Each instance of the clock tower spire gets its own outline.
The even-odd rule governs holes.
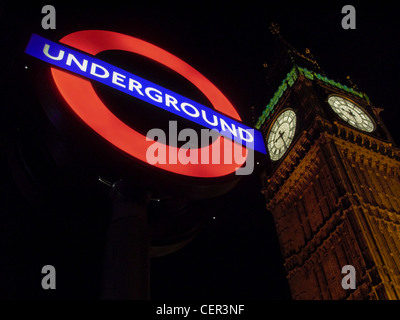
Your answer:
[[[310,70],[318,72],[324,74],[320,67],[318,63],[311,52],[309,48],[306,48],[304,53],[302,53],[291,45],[282,35],[280,32],[280,28],[277,23],[271,22],[269,29],[272,35],[274,36],[275,46],[277,48],[275,57],[274,66],[282,69],[290,67],[294,64],[302,66],[307,68]],[[280,57],[280,63],[277,63],[277,58]]]
[[[325,76],[309,51],[303,55],[290,46],[281,36],[277,24],[271,24],[271,32],[277,37],[287,54],[268,70],[270,83],[278,83],[268,103],[257,120],[255,127],[263,132],[267,143],[268,156],[264,170],[262,191],[266,199],[266,205],[274,218],[288,280],[293,299],[400,299],[400,220],[398,214],[400,210],[400,152],[379,116],[380,107],[374,105],[366,94],[351,86],[344,85]],[[342,285],[342,270],[344,266],[353,266],[355,271],[355,290]],[[284,74],[277,80],[277,74]]]

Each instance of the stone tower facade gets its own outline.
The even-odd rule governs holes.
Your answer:
[[[366,94],[358,91],[356,87],[343,85],[326,77],[320,70],[312,56],[306,54],[302,55],[287,45],[289,70],[255,125],[264,133],[270,154],[266,162],[262,191],[266,198],[267,208],[273,215],[289,284],[293,299],[400,299],[400,152],[384,125],[379,115],[380,109],[373,105]],[[344,289],[342,285],[342,269],[346,264],[355,268],[356,289]],[[285,110],[291,110],[295,116],[295,120],[284,117]]]

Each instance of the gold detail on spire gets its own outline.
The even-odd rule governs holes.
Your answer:
[[[347,77],[346,75],[346,79],[350,85],[354,90],[359,90],[358,86],[354,83],[352,78],[348,75]]]
[[[271,32],[271,33],[275,35],[280,33],[280,31],[279,27],[277,23],[271,22],[271,24],[269,28]]]
[[[295,56],[301,57],[302,58],[306,60],[314,66],[314,68],[320,72],[321,72],[321,69],[319,65],[314,57],[311,53],[310,49],[308,48],[305,49],[305,54],[301,53],[285,40],[280,33],[280,29],[278,24],[274,22],[271,22],[269,27],[271,34],[275,35],[284,46],[286,46],[287,50],[288,50],[289,56],[293,63],[297,63],[294,61],[296,60]]]

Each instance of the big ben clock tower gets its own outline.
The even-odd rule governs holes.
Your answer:
[[[366,95],[353,86],[347,86],[332,80],[325,76],[310,53],[301,54],[281,38],[277,26],[273,24],[272,28],[286,53],[272,72],[272,77],[281,74],[277,89],[255,126],[264,133],[268,151],[262,191],[266,198],[267,208],[273,215],[289,284],[293,299],[400,299],[400,153],[379,115],[381,109],[374,106]],[[356,289],[345,289],[342,285],[342,268],[347,265],[354,266]]]

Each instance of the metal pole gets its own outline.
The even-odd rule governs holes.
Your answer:
[[[136,300],[145,300],[149,299],[150,250],[150,234],[147,219],[147,206],[150,199],[150,195],[145,188],[141,188],[136,185],[127,182],[122,179],[112,185],[110,196],[111,196],[113,207],[111,220],[106,238],[106,245],[104,259],[101,299]]]

